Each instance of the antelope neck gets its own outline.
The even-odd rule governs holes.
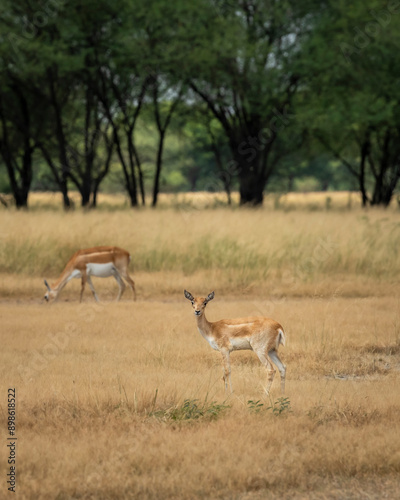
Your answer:
[[[207,337],[211,335],[211,326],[210,322],[206,319],[205,313],[204,313],[199,316],[196,316],[197,325],[199,330],[202,335]]]

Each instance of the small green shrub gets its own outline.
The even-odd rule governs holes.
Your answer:
[[[283,414],[291,413],[291,405],[290,401],[288,397],[282,397],[273,402],[273,404],[271,400],[271,405],[267,407],[266,405],[259,400],[256,401],[252,400],[248,400],[248,406],[250,411],[254,413],[259,413],[263,411],[271,411],[275,416],[279,416]]]
[[[258,413],[262,410],[265,409],[264,404],[260,402],[260,400],[255,401],[251,400],[248,400],[248,406],[250,411],[254,413]]]
[[[166,409],[152,411],[149,415],[165,421],[172,421],[176,422],[183,421],[191,421],[203,419],[208,420],[215,420],[225,411],[231,407],[225,404],[218,404],[215,402],[209,402],[205,399],[204,403],[197,399],[185,399],[181,405],[176,405]]]

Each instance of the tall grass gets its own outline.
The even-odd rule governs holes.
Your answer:
[[[144,209],[133,211],[116,206],[89,213],[36,209],[31,212],[0,211],[0,395],[0,427],[6,429],[6,388],[17,388],[17,498],[152,499],[238,498],[378,498],[383,491],[388,498],[398,498],[400,398],[399,394],[400,338],[399,263],[400,215],[396,210],[363,212],[345,209],[292,211],[287,199],[279,200],[280,209],[240,210],[223,207],[201,210],[190,197],[174,207],[167,203],[159,210]],[[287,366],[286,395],[281,395],[275,380],[269,399],[262,394],[267,373],[253,352],[235,352],[231,358],[234,395],[224,393],[220,355],[212,350],[198,333],[191,308],[183,296],[184,288],[203,295],[216,287],[216,298],[208,307],[208,319],[261,315],[275,318],[284,326],[288,341],[279,354]],[[138,291],[138,301],[133,303],[128,291],[120,303],[113,303],[117,290],[114,280],[96,280],[95,285],[102,302],[96,305],[89,291],[78,304],[79,280],[71,281],[53,307],[39,301],[44,291],[43,278],[56,278],[75,249],[104,244],[119,245],[132,253],[132,272]],[[5,479],[8,466],[6,445],[0,448],[0,473]]]
[[[344,215],[337,212],[286,212],[263,209],[255,211],[220,208],[206,211],[197,210],[181,211],[177,209],[99,212],[65,214],[58,212],[37,211],[32,213],[0,212],[0,273],[11,273],[28,277],[57,277],[69,258],[77,249],[104,244],[119,245],[132,253],[132,267],[136,273],[179,273],[182,277],[202,273],[218,286],[242,291],[248,289],[271,287],[283,294],[301,294],[306,287],[331,281],[337,287],[338,276],[342,283],[364,283],[370,279],[394,283],[398,281],[400,270],[400,214],[396,212],[348,212]]]

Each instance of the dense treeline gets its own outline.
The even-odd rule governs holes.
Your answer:
[[[288,190],[299,177],[313,176],[324,190],[336,179],[348,175],[347,185],[360,190],[363,205],[389,205],[400,177],[400,58],[400,1],[358,1],[350,3],[319,0],[199,0],[195,2],[158,0],[84,0],[3,0],[0,24],[0,169],[6,176],[17,207],[25,207],[35,178],[60,190],[65,208],[70,207],[69,188],[78,189],[83,206],[95,206],[98,190],[117,167],[132,206],[144,204],[149,191],[155,207],[165,167],[165,154],[173,137],[184,138],[170,159],[178,173],[179,157],[191,154],[195,161],[182,167],[190,188],[225,189],[229,201],[231,189],[239,189],[241,204],[261,204],[265,190],[275,183]],[[152,137],[152,155],[146,149],[146,134]]]

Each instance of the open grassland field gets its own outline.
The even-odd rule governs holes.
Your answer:
[[[293,201],[299,210],[282,210],[272,206],[250,211],[225,207],[201,208],[196,199],[177,204],[166,199],[162,210],[114,208],[66,214],[54,207],[45,211],[43,207],[52,203],[42,195],[42,207],[37,206],[30,212],[0,210],[0,423],[2,442],[0,449],[0,498],[13,498],[7,490],[8,457],[7,390],[16,387],[17,484],[15,498],[22,499],[266,499],[399,499],[400,486],[400,214],[393,206],[389,211],[349,209],[334,198],[329,209],[322,202],[318,211],[299,198]],[[274,318],[284,326],[288,341],[278,352],[287,367],[286,394],[280,395],[278,372],[268,399],[263,393],[267,373],[252,351],[236,352],[231,355],[233,394],[225,394],[219,353],[212,350],[198,332],[190,303],[183,296],[184,287],[196,295],[205,295],[215,289],[215,298],[207,307],[208,320],[260,315]],[[79,305],[80,280],[69,282],[54,305],[43,303],[43,278],[54,281],[75,249],[105,244],[117,245],[129,250],[132,256],[130,271],[136,283],[137,301],[133,303],[130,289],[116,304],[117,286],[113,279],[92,279],[102,302],[96,305],[88,288]]]

